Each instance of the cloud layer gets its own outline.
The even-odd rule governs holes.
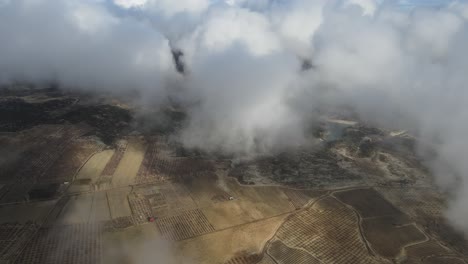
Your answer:
[[[465,71],[468,67],[468,6],[462,2],[454,2],[438,8],[402,9],[388,2],[373,0],[290,0],[231,0],[227,1],[189,0],[178,1],[166,0],[1,0],[0,5],[0,84],[22,81],[38,83],[55,82],[66,88],[107,91],[116,93],[135,91],[143,98],[152,98],[154,105],[171,94],[176,86],[180,100],[187,102],[188,120],[179,137],[188,146],[247,155],[279,148],[304,144],[310,141],[305,130],[315,111],[341,104],[353,106],[363,118],[383,125],[412,130],[425,141],[436,145],[440,153],[432,165],[440,186],[459,189],[448,213],[454,225],[468,232],[468,166],[464,160],[468,152],[468,142],[465,137],[468,133],[468,76]],[[182,50],[187,73],[183,76],[176,71],[171,53],[173,49]],[[305,71],[301,68],[306,61],[313,67]]]

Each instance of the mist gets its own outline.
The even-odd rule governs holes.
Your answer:
[[[188,117],[177,137],[185,146],[247,156],[311,143],[307,128],[316,118],[315,113],[343,105],[354,107],[361,119],[378,125],[411,131],[423,142],[435,146],[438,154],[429,164],[440,188],[455,191],[447,213],[453,225],[468,234],[468,166],[464,159],[468,153],[468,86],[468,52],[468,5],[460,1],[447,2],[443,5],[402,7],[393,1],[359,0],[308,1],[242,0],[213,1],[203,0],[170,1],[166,0],[1,0],[0,5],[0,84],[5,85],[17,82],[42,83],[54,82],[63,88],[117,94],[133,92],[139,96],[139,100],[156,108],[170,96],[184,103]],[[171,52],[176,49],[182,51],[183,73],[177,71]],[[305,70],[301,65],[308,60],[312,66]],[[421,156],[425,156],[425,147],[420,145]]]

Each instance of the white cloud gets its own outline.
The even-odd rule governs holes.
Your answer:
[[[143,9],[147,12],[154,15],[161,15],[167,17],[171,17],[181,13],[198,14],[204,11],[208,8],[210,4],[210,0],[176,0],[178,1],[170,0],[132,0],[131,3],[127,3],[127,6],[130,5],[130,7],[137,7]],[[116,1],[122,2],[125,0],[117,0]]]
[[[150,91],[156,88],[161,89],[161,81],[171,75],[173,67],[168,41],[150,27],[132,19],[121,19],[113,15],[97,2],[85,1],[71,1],[51,0],[39,2],[23,1],[18,0],[5,7],[0,9],[0,25],[15,25],[14,27],[8,26],[0,26],[0,33],[4,38],[0,50],[1,59],[0,64],[0,82],[6,82],[18,80],[33,82],[57,81],[64,86],[86,89],[98,89],[122,91],[130,87]]]
[[[379,3],[375,0],[348,0],[348,2],[346,2],[346,5],[356,5],[361,7],[364,15],[368,15],[373,16],[377,9]]]
[[[274,25],[277,29],[285,44],[288,47],[299,55],[306,58],[310,57],[312,52],[312,44],[313,36],[320,26],[322,24],[323,18],[324,7],[327,1],[324,0],[312,1],[295,0],[285,5],[280,3],[281,4],[274,5],[274,10],[271,18]]]
[[[148,1],[149,0],[113,0],[114,3],[119,6],[125,8],[130,8],[141,7],[145,5]]]
[[[222,52],[233,45],[240,44],[247,48],[253,55],[258,56],[266,55],[281,49],[279,40],[272,30],[268,21],[262,14],[251,12],[245,9],[231,8],[229,9],[215,9],[211,11],[201,26],[197,29],[196,36],[201,48],[216,52]]]
[[[92,33],[102,32],[107,30],[111,27],[116,25],[120,21],[114,17],[105,9],[99,6],[93,6],[85,4],[78,3],[74,4],[70,4],[74,6],[70,8],[70,17],[80,30],[85,32]]]

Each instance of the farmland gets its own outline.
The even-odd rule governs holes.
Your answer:
[[[45,106],[41,103],[33,106],[38,111],[34,117],[15,112],[19,119],[6,119],[0,127],[0,144],[10,154],[6,162],[0,163],[0,263],[29,263],[147,263],[157,258],[165,263],[274,264],[357,263],[468,263],[468,241],[448,224],[443,214],[448,197],[435,188],[430,176],[405,145],[398,149],[382,145],[363,153],[358,148],[363,137],[381,138],[381,142],[410,140],[375,128],[369,128],[354,122],[327,121],[343,128],[343,138],[312,147],[306,147],[240,161],[231,157],[185,149],[163,131],[148,133],[130,125],[130,110],[118,104],[93,105],[85,114],[79,112],[91,103],[75,95],[57,96]],[[17,104],[37,104],[16,95],[20,100],[7,101],[8,110]],[[113,130],[106,136],[108,128],[98,122],[106,116],[116,124],[108,124]]]

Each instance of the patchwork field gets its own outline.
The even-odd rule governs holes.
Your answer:
[[[448,196],[435,189],[431,179],[410,148],[413,143],[405,135],[368,127],[356,122],[329,119],[317,133],[319,145],[307,146],[243,160],[234,157],[185,148],[169,134],[147,128],[143,130],[129,118],[131,109],[120,104],[106,103],[97,105],[84,99],[58,97],[53,100],[63,101],[64,109],[52,111],[60,117],[44,124],[28,124],[12,119],[0,126],[0,137],[0,151],[7,153],[0,163],[0,264],[60,264],[103,263],[133,264],[150,263],[173,264],[345,264],[386,263],[405,264],[468,263],[468,240],[444,218]],[[375,139],[376,147],[363,150],[362,141],[366,138]],[[326,131],[332,128],[340,131]]]

